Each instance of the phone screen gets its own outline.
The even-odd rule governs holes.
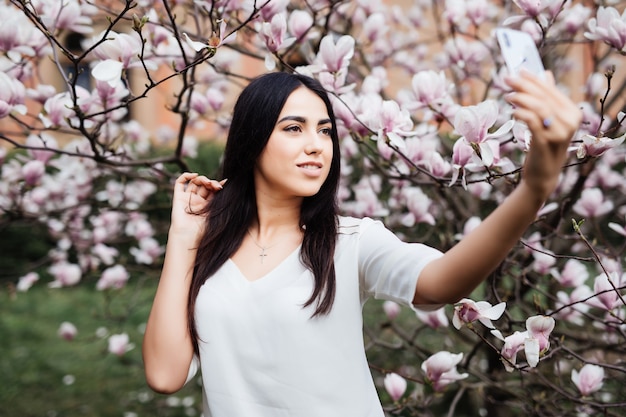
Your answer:
[[[545,70],[535,43],[531,36],[526,32],[505,28],[497,28],[496,35],[505,63],[510,74],[514,76],[518,75],[522,68],[542,78]]]

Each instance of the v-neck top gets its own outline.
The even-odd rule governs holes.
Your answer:
[[[440,251],[422,244],[402,242],[380,222],[367,218],[339,217],[338,242],[334,256],[336,275],[336,295],[330,314],[311,318],[315,306],[302,307],[313,291],[313,275],[300,261],[300,247],[265,276],[253,281],[246,279],[232,260],[227,261],[200,289],[196,303],[195,317],[199,340],[199,357],[192,361],[188,380],[201,368],[205,417],[380,417],[385,416],[366,359],[362,329],[362,306],[369,297],[388,299],[410,306],[419,273],[428,262],[442,255]]]

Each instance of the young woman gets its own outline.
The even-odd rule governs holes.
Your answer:
[[[377,220],[339,217],[335,194],[339,183],[339,145],[333,112],[327,95],[317,81],[299,74],[271,73],[256,79],[242,92],[236,104],[224,156],[221,182],[193,173],[183,173],[175,183],[171,224],[162,274],[146,328],[143,353],[148,384],[157,392],[172,393],[180,389],[199,367],[202,371],[205,417],[307,416],[338,416],[381,417],[383,413],[367,363],[363,345],[361,307],[369,296],[420,306],[433,306],[455,302],[472,291],[500,262],[522,234],[557,183],[570,139],[581,120],[580,110],[556,88],[549,73],[545,81],[527,74],[508,81],[514,92],[508,99],[516,108],[514,117],[527,123],[534,136],[519,186],[477,229],[445,254],[421,244],[403,243]]]

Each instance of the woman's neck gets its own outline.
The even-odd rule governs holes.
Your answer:
[[[301,201],[288,201],[278,202],[274,201],[270,203],[266,201],[260,201],[257,198],[257,217],[250,227],[252,233],[258,241],[272,241],[277,237],[288,233],[301,232],[300,223],[300,215]]]

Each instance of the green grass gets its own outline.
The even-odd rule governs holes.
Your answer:
[[[148,315],[156,283],[153,281],[133,281],[128,287],[108,295],[85,286],[62,289],[49,289],[40,282],[27,293],[11,294],[7,291],[0,291],[0,408],[0,417],[122,416],[187,416],[185,408],[168,406],[168,397],[154,394],[145,383],[141,358],[141,330]],[[127,332],[135,348],[120,357],[108,353],[108,334]],[[70,342],[56,335],[62,321],[71,321],[78,329],[77,337]],[[195,402],[192,411],[199,415],[200,388],[190,383],[177,397],[192,396]],[[107,337],[97,336],[97,330],[107,329]],[[75,380],[69,385],[63,382],[69,376]]]

